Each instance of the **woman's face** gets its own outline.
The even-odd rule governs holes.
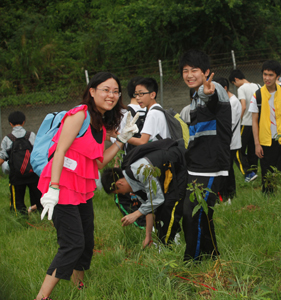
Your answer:
[[[103,115],[106,111],[111,110],[112,110],[117,103],[120,96],[119,95],[119,88],[118,84],[115,79],[111,78],[107,79],[107,80],[100,84],[95,88],[90,88],[90,93],[91,95],[94,99],[95,104],[99,112]]]

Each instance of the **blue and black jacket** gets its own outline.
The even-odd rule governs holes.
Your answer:
[[[188,150],[186,154],[187,166],[188,171],[201,173],[225,171],[229,170],[230,162],[230,146],[232,134],[231,125],[231,108],[228,95],[221,85],[215,82],[214,82],[216,89],[214,94],[210,96],[204,94],[202,85],[192,100],[190,112],[191,122],[189,127],[190,135]]]

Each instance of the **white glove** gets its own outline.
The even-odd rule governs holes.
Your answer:
[[[49,187],[48,192],[44,194],[40,200],[41,203],[44,208],[41,215],[41,220],[42,220],[47,212],[48,212],[48,220],[51,220],[52,218],[54,207],[58,202],[59,198],[59,189],[55,189],[51,187]]]
[[[2,165],[2,172],[5,174],[9,174],[10,173],[10,169],[9,165],[7,161],[4,161]]]
[[[126,124],[119,135],[118,134],[117,139],[123,143],[126,143],[134,134],[139,132],[139,130],[136,124],[135,124],[139,117],[139,113],[136,113],[136,114],[132,120],[131,119],[131,112],[128,112],[127,117]]]

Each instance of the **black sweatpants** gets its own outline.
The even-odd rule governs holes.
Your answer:
[[[233,166],[234,159],[237,150],[231,150],[230,164],[229,175],[227,176],[223,176],[222,181],[223,182],[222,187],[220,191],[220,193],[224,201],[226,201],[230,198],[231,200],[236,194],[236,183],[234,171]]]
[[[255,145],[252,130],[252,126],[247,126],[243,125],[241,128],[241,139],[242,145],[241,149],[237,150],[236,153],[235,162],[237,165],[242,174],[245,175],[251,172],[252,171],[257,172],[258,158],[255,153]]]
[[[269,186],[265,187],[265,176],[267,172],[268,171],[272,172],[272,166],[277,168],[280,172],[281,170],[281,146],[277,140],[276,142],[273,138],[271,146],[262,146],[264,154],[263,158],[260,159],[261,172],[262,176],[262,191],[265,192],[273,192],[273,190],[269,182]]]
[[[94,242],[94,216],[92,198],[84,204],[76,205],[56,205],[54,209],[53,218],[54,225],[57,231],[57,239],[59,246],[58,251],[47,272],[48,275],[52,275],[55,269],[56,271],[56,277],[62,279],[69,280],[74,270],[82,271],[90,268],[91,259],[93,254]]]
[[[220,254],[215,251],[214,244],[217,250],[217,245],[214,227],[213,218],[213,209],[209,208],[208,211],[208,218],[202,208],[192,217],[193,210],[198,203],[196,199],[191,203],[190,198],[191,191],[187,190],[186,197],[184,202],[183,215],[183,229],[185,237],[186,244],[186,248],[184,256],[185,261],[192,259],[197,260],[201,254],[215,255]],[[203,184],[203,187],[211,189],[214,192],[212,193],[207,192],[205,199],[209,207],[213,207],[217,201],[217,194],[221,187],[223,176],[213,177],[209,177],[188,175],[188,183],[192,183],[195,179],[197,184]],[[209,228],[208,219],[210,220],[211,233]]]
[[[157,209],[156,216],[156,225],[158,237],[162,242],[162,243],[166,245],[170,243],[174,240],[176,233],[180,232],[181,228],[179,223],[183,215],[183,207],[186,193],[187,181],[188,174],[185,166],[183,165],[176,164],[175,169],[177,169],[176,174],[170,184],[168,190],[164,195],[165,199],[164,203]]]
[[[182,217],[183,209],[183,205],[184,199],[178,199],[176,192],[172,191],[165,195],[165,199],[164,203],[160,206],[156,212],[156,220],[155,218],[156,224],[157,234],[160,241],[165,245],[170,244],[174,240],[176,233],[182,231],[179,222]]]
[[[12,210],[18,211],[22,213],[27,213],[26,204],[25,206],[24,200],[26,188],[27,186],[29,189],[30,200],[31,206],[36,204],[37,205],[37,209],[42,210],[42,206],[40,202],[41,194],[37,187],[38,182],[32,182],[34,183],[30,183],[18,185],[13,185],[10,183],[9,185],[11,197],[10,208]]]

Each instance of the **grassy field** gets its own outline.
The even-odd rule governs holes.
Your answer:
[[[182,234],[180,245],[175,245],[170,249],[159,250],[154,246],[142,251],[141,243],[145,233],[133,226],[121,228],[121,216],[113,201],[113,197],[109,197],[102,191],[97,191],[94,198],[95,224],[95,249],[90,270],[86,272],[85,281],[87,288],[79,292],[69,281],[60,281],[52,293],[52,300],[88,299],[227,299],[281,299],[281,255],[280,246],[281,196],[280,191],[269,198],[263,197],[260,190],[260,177],[253,183],[244,183],[242,175],[236,169],[237,181],[237,196],[231,205],[226,204],[216,205],[214,214],[219,251],[221,255],[218,261],[206,260],[199,264],[190,263],[186,265],[182,262],[185,244]],[[41,221],[39,214],[35,213],[28,218],[20,217],[9,211],[9,199],[8,178],[1,176],[0,182],[0,300],[31,300],[37,295],[48,267],[56,252],[57,248],[55,229],[47,219]],[[28,196],[26,200],[28,206]]]

